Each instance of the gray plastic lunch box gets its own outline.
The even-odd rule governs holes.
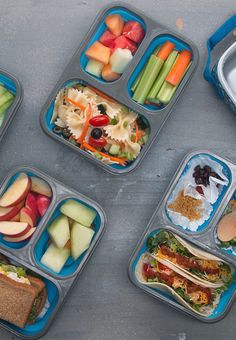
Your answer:
[[[164,124],[169,116],[171,111],[175,106],[181,94],[195,71],[198,64],[198,51],[195,45],[188,39],[169,29],[160,23],[148,17],[143,13],[124,3],[114,3],[103,8],[94,21],[90,29],[72,58],[47,100],[41,111],[40,118],[41,127],[48,136],[74,150],[102,168],[113,174],[124,174],[133,171],[140,163],[156,138]],[[62,137],[57,135],[53,131],[53,124],[50,123],[54,106],[55,97],[60,89],[69,84],[74,85],[77,81],[98,89],[108,96],[112,98],[136,112],[148,122],[150,129],[150,134],[147,142],[136,159],[131,163],[126,166],[115,164],[109,165],[103,163],[86,151],[71,143]],[[85,70],[87,59],[85,55],[85,51],[94,41],[98,39],[105,29],[104,19],[109,14],[115,14],[119,14],[127,20],[136,20],[141,24],[145,31],[145,36],[137,50],[131,62],[119,79],[110,83],[105,82],[101,79],[88,74]],[[175,43],[179,50],[186,49],[191,50],[192,54],[192,63],[186,74],[177,89],[171,101],[165,106],[157,110],[157,109],[136,103],[131,96],[131,87],[141,69],[144,67],[145,63],[158,45],[163,44],[167,39]]]
[[[236,41],[223,53],[219,60],[211,70],[211,52],[217,44],[221,42],[226,36],[236,28],[236,14],[235,14],[227,20],[208,40],[207,42],[208,58],[205,67],[204,73],[204,77],[207,81],[213,85],[217,93],[231,109],[236,114]]]
[[[16,264],[34,272],[42,278],[46,286],[48,299],[45,313],[37,318],[35,324],[27,325],[22,329],[0,319],[0,326],[6,329],[16,335],[24,339],[35,339],[40,337],[45,334],[62,305],[65,301],[70,290],[80,276],[82,271],[98,244],[105,230],[106,216],[103,210],[97,203],[59,182],[53,178],[34,168],[26,166],[20,166],[10,172],[0,185],[0,195],[2,195],[12,182],[18,177],[19,173],[24,172],[30,177],[35,176],[45,180],[51,188],[52,192],[52,199],[49,208],[39,222],[33,235],[29,240],[17,243],[14,243],[5,241],[3,235],[0,236],[0,253],[8,257],[9,260]],[[62,204],[69,199],[73,199],[89,207],[96,212],[96,217],[92,226],[95,232],[89,248],[75,262],[70,256],[60,273],[55,273],[40,262],[42,256],[48,246],[49,236],[47,231],[47,227],[60,213],[59,209]]]
[[[236,266],[236,254],[221,248],[217,239],[216,230],[217,225],[223,214],[227,205],[235,194],[236,190],[236,164],[207,150],[200,150],[189,153],[183,160],[172,179],[163,197],[159,203],[131,257],[128,268],[128,274],[131,281],[134,285],[150,295],[185,313],[194,317],[203,322],[210,323],[218,321],[225,317],[236,298],[236,271],[234,274],[234,280],[226,291],[222,295],[218,304],[210,316],[202,316],[180,304],[170,294],[164,293],[161,290],[152,288],[142,284],[137,278],[135,274],[135,269],[140,257],[147,249],[147,241],[148,237],[153,235],[161,229],[168,230],[203,250],[215,255],[230,264],[235,268]],[[174,189],[179,181],[189,168],[192,161],[200,156],[206,157],[220,164],[223,168],[224,175],[228,178],[228,183],[221,192],[218,199],[213,205],[213,209],[208,219],[199,227],[197,231],[191,231],[173,223],[167,211],[167,205]]]

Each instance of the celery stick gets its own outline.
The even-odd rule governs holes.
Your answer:
[[[6,91],[7,93],[7,90],[4,86],[0,84],[0,96],[2,96]]]
[[[172,52],[168,57],[163,66],[155,82],[148,95],[148,97],[153,98],[155,98],[157,95],[165,79],[172,67],[178,55],[178,51],[172,51]]]
[[[164,62],[162,59],[160,59],[154,55],[151,55],[141,79],[134,93],[133,98],[136,101],[141,104],[144,104],[147,95],[153,84],[161,69]]]
[[[6,91],[0,98],[0,109],[1,107],[1,106],[5,104],[6,102],[13,98],[14,98],[13,94],[12,94],[8,91]]]
[[[151,104],[153,104],[158,105],[162,103],[156,98],[147,97],[146,100],[148,102]]]
[[[132,92],[135,92],[136,89],[145,70],[147,65],[147,63],[146,63],[139,74],[136,78],[135,81],[134,81],[132,86],[131,89]],[[156,55],[160,49],[160,46],[159,46],[154,50],[153,54]]]
[[[10,99],[2,105],[0,107],[0,115],[4,113],[10,106],[12,103],[14,99],[15,98],[12,98]]]
[[[176,86],[174,86],[169,83],[165,81],[162,86],[157,96],[157,99],[164,104],[168,104],[172,98],[179,85],[179,84]],[[190,62],[183,75],[180,82],[181,82],[191,65],[193,63],[191,62]]]

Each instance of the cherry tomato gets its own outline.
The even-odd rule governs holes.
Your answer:
[[[97,127],[107,125],[109,122],[109,117],[106,115],[99,115],[97,116],[96,116],[90,119],[90,122],[89,120],[90,125]]]
[[[90,136],[89,139],[89,141],[88,141],[90,145],[94,147],[103,148],[107,143],[106,139],[103,137],[98,138],[100,139],[94,139],[94,138]]]

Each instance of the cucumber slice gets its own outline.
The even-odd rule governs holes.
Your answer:
[[[112,155],[118,155],[118,154],[120,150],[120,146],[116,144],[115,144],[111,145],[111,146],[109,150],[109,153]]]

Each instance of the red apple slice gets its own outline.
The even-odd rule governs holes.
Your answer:
[[[24,204],[24,200],[17,205],[12,207],[6,208],[0,207],[0,221],[8,221],[15,217],[19,212],[21,208],[22,208]]]
[[[4,221],[1,221],[0,224],[0,233],[1,233],[7,236],[15,237],[19,237],[25,235],[31,228],[29,224],[25,222]]]
[[[50,198],[47,197],[43,195],[38,195],[37,200],[37,206],[40,217],[41,216],[42,218],[45,214],[51,202]]]
[[[20,174],[13,183],[5,192],[0,199],[0,206],[3,207],[12,207],[16,205],[22,201],[27,195],[30,189],[31,185],[31,181],[29,177],[24,173],[20,173]]]
[[[20,222],[25,222],[29,224],[32,228],[35,226],[36,222],[36,216],[32,210],[26,207],[23,207],[20,211]]]
[[[37,194],[31,191],[30,191],[27,196],[25,202],[25,206],[33,211],[36,217],[38,217],[39,213],[38,214],[37,203]]]
[[[4,236],[3,239],[5,241],[13,243],[16,243],[24,241],[29,240],[33,234],[35,232],[36,228],[30,228],[30,230],[25,235],[18,237],[14,237]]]
[[[52,196],[52,192],[51,188],[47,182],[40,178],[36,177],[31,177],[32,186],[31,187],[31,191],[32,191],[45,196],[50,197]]]
[[[10,221],[20,222],[20,211],[18,214],[13,217]]]

